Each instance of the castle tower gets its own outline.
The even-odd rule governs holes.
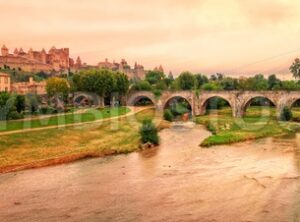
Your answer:
[[[2,48],[1,47],[1,52],[2,56],[7,56],[8,54],[8,49],[4,44]]]
[[[19,52],[17,48],[15,48],[14,52],[14,56],[18,56]]]
[[[28,55],[30,59],[34,59],[33,50],[31,47],[28,52]]]
[[[21,47],[19,50],[19,55],[24,55],[25,53]]]
[[[77,68],[80,68],[82,66],[82,62],[80,57],[78,56],[76,60],[76,64]]]
[[[42,63],[46,64],[47,62],[47,55],[45,49],[43,48],[41,52],[41,57]]]

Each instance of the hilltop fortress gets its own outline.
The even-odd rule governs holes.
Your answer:
[[[28,52],[24,52],[22,48],[18,49],[16,48],[13,53],[9,53],[9,49],[4,45],[1,49],[0,63],[0,67],[4,68],[8,66],[9,68],[14,69],[18,69],[29,72],[37,72],[41,71],[48,72],[62,72],[70,70],[78,70],[83,65],[79,56],[76,61],[69,57],[69,49],[67,48],[57,49],[53,46],[47,53],[44,48],[40,51],[35,51],[30,48]]]
[[[133,67],[133,68],[129,65],[125,59],[122,59],[120,63],[114,62],[116,61],[111,62],[110,63],[106,57],[105,61],[101,62],[98,63],[98,68],[103,69],[109,69],[113,71],[116,71],[124,73],[128,76],[129,79],[144,79],[146,75],[146,72],[143,65],[141,65],[136,62],[135,63]],[[155,67],[155,69],[153,70],[157,71],[164,72],[164,70],[162,66],[160,65],[159,67]]]
[[[133,67],[130,66],[124,58],[119,63],[115,61],[111,62],[106,59],[102,62],[100,62],[96,65],[88,65],[82,62],[79,56],[75,61],[70,57],[69,52],[69,48],[63,48],[59,49],[52,47],[47,53],[45,49],[38,51],[31,49],[29,49],[26,53],[22,48],[18,49],[16,47],[12,54],[4,44],[1,49],[0,62],[0,69],[13,69],[28,72],[41,72],[56,74],[66,73],[70,71],[75,72],[82,70],[96,69],[98,68],[103,69],[111,69],[109,70],[125,73],[129,79],[145,79],[146,74],[147,72],[144,68],[144,66],[135,62]],[[164,68],[160,65],[153,70],[157,71],[164,72]]]

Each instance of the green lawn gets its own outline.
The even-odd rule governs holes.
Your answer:
[[[0,121],[0,132],[27,129],[43,127],[60,125],[78,123],[88,122],[107,118],[125,114],[131,110],[125,107],[119,107],[117,108],[112,108],[94,109],[90,109],[83,113],[73,114],[75,113],[68,113],[64,115],[56,115],[48,118],[28,120],[19,121]]]
[[[243,118],[233,118],[232,116],[231,109],[227,108],[219,110],[210,111],[210,113],[204,116],[196,117],[196,123],[205,125],[213,134],[213,135],[205,139],[200,145],[204,147],[208,147],[213,145],[228,144],[253,139],[261,138],[270,136],[274,136],[283,135],[295,132],[299,128],[299,124],[294,122],[282,122],[277,120],[276,116],[276,112],[275,108],[263,107],[248,107],[246,114]],[[293,109],[293,113],[300,113],[299,108]]]

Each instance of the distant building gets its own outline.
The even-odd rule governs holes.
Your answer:
[[[121,72],[127,75],[129,79],[144,79],[145,77],[145,71],[143,66],[139,64],[135,63],[134,67],[132,69],[131,67],[127,62],[125,59],[122,59],[120,63],[116,63],[115,61],[111,62],[110,63],[106,58],[104,62],[99,62],[98,64],[98,68],[100,68],[109,69],[109,70]]]
[[[16,48],[12,54],[9,53],[9,49],[4,45],[1,49],[0,63],[0,67],[4,68],[8,66],[9,68],[13,69],[20,69],[24,71],[31,72],[40,72],[38,71],[50,72],[54,71],[56,72],[67,71],[71,69],[79,69],[81,64],[80,58],[76,59],[76,64],[69,56],[69,49],[67,48],[57,49],[53,46],[47,53],[44,48],[40,51],[35,51],[31,49],[26,53],[22,48],[18,49]]]
[[[12,92],[23,95],[28,94],[45,95],[46,93],[46,81],[38,82],[34,81],[32,77],[30,77],[29,80],[29,82],[24,82],[12,83],[11,90]]]
[[[0,73],[0,92],[10,92],[11,90],[11,80],[9,75],[5,73]]]

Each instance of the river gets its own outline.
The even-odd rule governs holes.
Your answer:
[[[161,131],[161,145],[157,148],[129,154],[110,157],[85,160],[69,164],[5,174],[0,175],[0,222],[14,221],[96,221],[196,221],[300,221],[300,159],[299,144],[300,134],[290,138],[271,138],[225,146],[213,147],[209,149],[199,148],[198,143],[211,134],[200,126],[188,127],[175,127]]]

